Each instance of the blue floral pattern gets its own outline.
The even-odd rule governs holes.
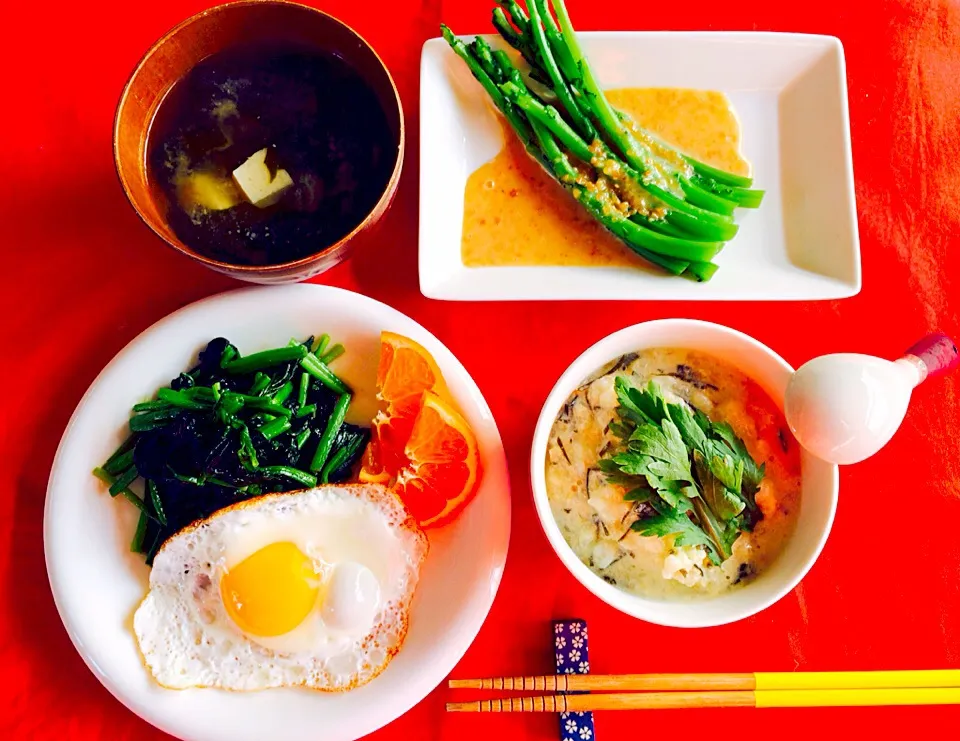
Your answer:
[[[587,624],[581,620],[555,621],[553,631],[556,654],[556,673],[561,674],[589,673]],[[568,712],[560,715],[560,733],[561,741],[594,741],[594,720],[591,712]]]

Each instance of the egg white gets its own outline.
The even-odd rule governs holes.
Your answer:
[[[398,499],[384,487],[347,485],[268,495],[224,510],[168,539],[156,557],[150,579],[150,590],[134,617],[134,630],[146,664],[160,684],[171,688],[214,687],[236,690],[253,690],[284,686],[301,686],[330,691],[344,690],[365,683],[382,671],[399,649],[406,635],[410,604],[427,550],[427,540]],[[331,624],[323,619],[323,599],[319,599],[306,620],[283,636],[265,637],[245,635],[226,613],[219,588],[223,572],[269,544],[290,541],[319,565],[328,578],[339,564],[368,570],[379,587],[379,603],[371,625]]]

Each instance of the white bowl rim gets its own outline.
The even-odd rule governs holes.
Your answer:
[[[619,611],[647,622],[668,627],[689,628],[717,627],[751,617],[776,603],[797,586],[818,559],[832,528],[837,506],[839,490],[839,467],[816,458],[804,451],[804,463],[828,467],[830,476],[829,508],[823,528],[809,556],[793,576],[765,598],[757,601],[747,609],[733,611],[719,619],[681,618],[671,614],[672,605],[689,604],[647,599],[628,593],[606,582],[579,559],[565,540],[553,516],[546,492],[544,464],[547,440],[557,413],[568,396],[587,376],[624,352],[611,350],[630,338],[642,347],[642,335],[665,329],[696,330],[726,336],[764,356],[778,366],[786,378],[796,370],[773,350],[749,335],[721,324],[687,318],[668,318],[637,323],[611,333],[587,348],[573,361],[559,378],[544,402],[535,429],[531,448],[530,475],[534,502],[542,528],[555,553],[575,578],[594,595]]]

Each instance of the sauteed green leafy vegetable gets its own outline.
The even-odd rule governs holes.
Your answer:
[[[352,391],[329,366],[345,349],[324,336],[244,356],[225,338],[215,338],[199,353],[197,365],[157,391],[155,399],[135,404],[129,423],[131,435],[94,474],[108,485],[111,496],[122,496],[140,509],[140,519],[130,549],[145,555],[148,564],[164,541],[185,526],[234,503],[268,492],[284,491],[347,479],[369,440],[369,430],[344,421]],[[142,480],[143,495],[136,493],[131,486]]]

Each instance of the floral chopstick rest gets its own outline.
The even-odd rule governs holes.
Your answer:
[[[557,674],[588,674],[589,670],[587,625],[584,620],[554,620],[553,627],[553,636]],[[594,739],[594,721],[592,712],[566,712],[559,715],[561,741],[588,741]]]

